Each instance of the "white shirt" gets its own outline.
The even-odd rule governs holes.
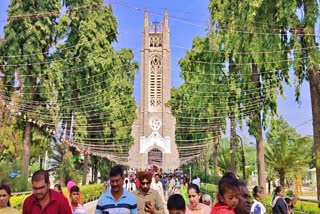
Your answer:
[[[162,184],[159,180],[156,184],[155,180],[154,182],[152,182],[150,187],[155,190],[159,193],[163,201],[164,199],[164,193]]]
[[[266,214],[266,209],[261,202],[255,199],[254,198],[254,202],[251,207],[250,214]]]

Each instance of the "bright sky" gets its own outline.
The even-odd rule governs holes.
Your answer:
[[[119,32],[118,39],[119,43],[115,44],[116,48],[120,48],[124,47],[133,49],[135,56],[135,60],[140,63],[140,52],[142,45],[142,36],[144,9],[147,8],[149,12],[149,20],[162,22],[163,18],[164,9],[168,8],[171,45],[172,86],[178,87],[182,81],[179,76],[180,70],[178,64],[178,60],[184,57],[186,50],[191,48],[193,38],[197,36],[203,36],[207,33],[205,31],[209,18],[209,13],[208,8],[209,0],[189,0],[186,4],[186,0],[114,0],[114,1],[106,0],[105,3],[113,5],[113,9],[119,25],[118,32]],[[309,84],[305,83],[301,90],[301,105],[295,103],[294,88],[286,87],[285,90],[286,99],[282,98],[278,99],[278,103],[279,115],[282,115],[292,127],[296,128],[299,133],[305,135],[313,135],[312,124],[311,102],[310,99]],[[6,11],[9,4],[9,0],[1,0],[0,5],[0,37],[4,37],[2,31],[7,16]],[[137,73],[135,84],[135,96],[138,103],[140,99],[140,72]],[[245,136],[246,129],[243,134]]]

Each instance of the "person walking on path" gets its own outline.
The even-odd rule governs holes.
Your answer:
[[[200,190],[198,185],[196,184],[190,184],[188,188],[188,191],[189,203],[187,206],[187,212],[185,213],[196,214],[209,214],[211,210],[212,209],[208,206],[200,202],[201,196]]]
[[[239,179],[239,188],[238,203],[237,207],[235,209],[235,213],[238,214],[250,214],[250,210],[251,210],[252,203],[250,199],[250,195],[249,190],[248,190],[246,181],[242,179]]]
[[[44,170],[37,170],[33,175],[31,181],[32,182],[33,194],[26,198],[23,204],[23,209],[22,214],[72,214],[70,206],[67,199],[60,193],[50,189],[49,175],[48,171]]]
[[[0,187],[0,214],[18,214],[20,213],[17,209],[10,207],[10,202],[11,190],[9,186],[10,185],[5,184],[1,184]]]
[[[123,188],[124,181],[124,177],[123,168],[119,165],[111,168],[110,173],[110,181],[111,189],[105,192],[99,199],[96,207],[95,214],[106,214],[104,213],[113,214],[138,214],[137,205],[136,199],[134,195]]]
[[[138,178],[140,182],[140,188],[132,193],[136,196],[138,209],[139,214],[149,214],[147,213],[156,214],[164,214],[165,212],[162,199],[158,192],[150,187],[152,178],[152,173],[147,171],[143,171],[138,173]]]
[[[282,187],[281,186],[277,186],[275,190],[275,191],[272,202],[272,210],[273,214],[288,214],[288,208],[286,203],[283,197],[284,196],[284,192]]]
[[[218,195],[217,193],[218,202],[216,203],[211,211],[211,214],[235,214],[235,210],[234,210],[238,205],[239,200],[238,197],[239,193],[240,195],[239,186],[239,181],[236,177],[234,173],[230,172],[226,172],[219,181],[218,186]]]
[[[168,199],[167,205],[167,209],[169,213],[170,214],[187,214],[186,211],[186,206],[184,198],[179,194],[172,194]]]
[[[84,206],[81,204],[80,203],[80,190],[78,186],[72,186],[70,190],[70,205],[72,210],[72,214],[86,214]]]
[[[162,184],[160,181],[160,178],[159,174],[155,174],[154,177],[154,181],[152,181],[151,186],[151,188],[155,190],[159,193],[161,198],[162,198],[163,201],[165,201],[164,196],[164,192]]]
[[[254,204],[253,202],[251,209],[250,214],[267,214],[266,209],[262,203],[260,202],[264,197],[265,193],[264,192],[264,188],[261,186],[255,186],[253,189]]]

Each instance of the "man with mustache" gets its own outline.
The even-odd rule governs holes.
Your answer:
[[[246,181],[240,179],[239,182],[239,200],[238,205],[235,209],[235,213],[238,214],[250,214],[251,207],[252,203],[250,199],[250,194],[247,187]]]
[[[95,214],[120,214],[118,213],[125,214],[138,214],[137,205],[136,199],[134,195],[126,190],[123,186],[124,182],[124,175],[122,166],[117,166],[111,167],[110,174],[110,181],[111,189],[104,193],[99,199],[96,208]]]
[[[72,212],[68,201],[62,194],[50,189],[49,175],[48,171],[44,170],[38,170],[33,174],[32,178],[32,182],[33,194],[26,198],[23,204],[23,214],[72,214]]]
[[[151,188],[150,189],[152,178],[152,173],[147,171],[143,171],[138,173],[138,178],[140,182],[140,188],[133,192],[133,193],[136,197],[137,201],[137,205],[139,214],[163,214],[165,213],[162,200],[161,197],[157,191]]]

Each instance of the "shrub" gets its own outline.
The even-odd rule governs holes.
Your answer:
[[[104,185],[102,184],[94,184],[90,185],[80,186],[80,190],[84,198],[84,203],[85,203],[98,199],[104,192]]]
[[[217,190],[217,186],[213,184],[205,183],[201,183],[200,190],[202,194],[208,194],[214,199],[216,196]]]
[[[23,201],[32,193],[25,193],[27,194],[17,195],[12,195],[10,198],[11,207],[12,207],[16,208],[20,210],[22,209]]]
[[[319,213],[320,209],[318,207],[317,203],[308,202],[300,201],[299,201],[295,204],[294,209],[295,213],[300,213],[302,212],[308,214],[314,214]],[[272,197],[270,196],[266,196],[262,201],[262,202],[267,209],[267,213],[272,213],[271,203]]]
[[[286,196],[292,197],[293,195],[293,191],[289,189],[289,190],[286,191]]]
[[[27,176],[23,175],[21,175],[11,180],[10,185],[12,189],[12,192],[20,192],[29,190],[29,192],[32,188],[32,186],[30,182],[28,182],[28,180]]]
[[[318,204],[316,203],[302,201],[298,201],[295,206],[294,209],[295,212],[296,210],[298,214],[298,212],[303,212],[307,213],[312,214],[320,213],[320,209],[318,208]]]

